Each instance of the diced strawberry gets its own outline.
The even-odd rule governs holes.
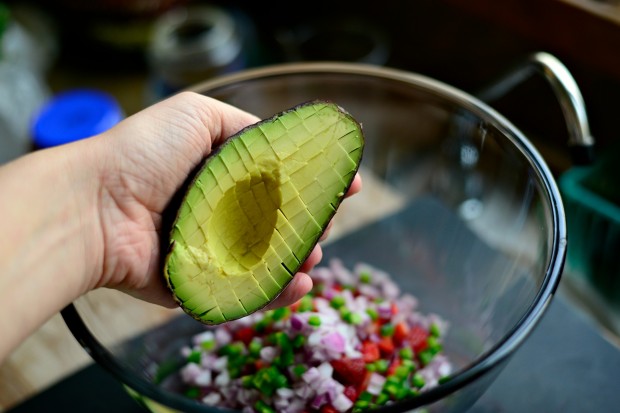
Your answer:
[[[354,386],[346,386],[344,390],[344,395],[352,401],[355,402],[359,396],[359,392],[357,388]]]
[[[378,343],[378,347],[380,351],[381,354],[385,357],[389,356],[393,353],[395,348],[394,343],[392,339],[392,337],[382,337]]]
[[[250,327],[243,327],[234,332],[234,340],[243,342],[247,346],[252,340],[255,335],[255,334],[254,330]]]
[[[365,378],[367,372],[366,364],[362,358],[357,358],[353,359],[343,358],[344,359],[332,360],[331,364],[334,369],[334,377],[346,385],[359,385]]]
[[[267,365],[263,360],[259,359],[254,362],[254,363],[256,370],[260,370],[261,369]]]
[[[376,361],[380,358],[380,353],[378,344],[374,342],[369,341],[365,341],[362,343],[362,347],[361,351],[364,362],[368,363]]]
[[[394,315],[398,314],[399,310],[398,305],[396,303],[392,303],[391,306],[391,311],[392,315]]]
[[[366,390],[369,384],[372,374],[370,371],[366,371],[366,373],[363,379],[357,386],[358,397],[362,392]]]
[[[403,341],[407,338],[410,332],[410,330],[407,324],[403,322],[399,322],[401,323],[396,324],[394,331],[393,338],[395,344],[399,346],[401,345]]]
[[[421,326],[414,326],[411,330],[408,337],[409,342],[412,349],[414,353],[418,353],[426,349],[428,345],[427,341],[429,336],[429,332]]]
[[[326,404],[322,406],[320,410],[321,413],[339,413],[333,406],[329,404]]]

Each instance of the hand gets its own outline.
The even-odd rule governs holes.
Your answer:
[[[96,272],[95,287],[110,287],[119,289],[144,300],[171,307],[176,305],[162,280],[159,245],[161,231],[162,213],[175,193],[194,169],[211,151],[228,137],[259,119],[234,107],[198,94],[185,92],[163,101],[126,120],[108,132],[96,138],[100,153],[107,154],[99,164],[101,178],[98,203],[102,255],[100,271]],[[322,258],[321,247],[317,245],[287,288],[268,308],[273,308],[294,303],[311,289],[312,282],[307,274]],[[358,192],[362,185],[358,175],[351,186],[347,196]]]

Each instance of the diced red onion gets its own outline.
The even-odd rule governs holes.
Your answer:
[[[260,355],[261,359],[265,361],[270,363],[274,360],[277,354],[277,351],[275,347],[271,346],[266,346],[268,347],[263,347],[260,351]]]
[[[387,379],[383,376],[374,372],[373,372],[370,377],[367,389],[365,390],[367,391],[371,394],[376,395],[380,394],[382,390],[386,380]]]
[[[283,410],[283,413],[300,413],[304,411],[305,409],[306,402],[305,400],[295,399]]]
[[[326,362],[322,362],[317,368],[320,374],[322,379],[324,379],[331,378],[333,373],[333,368],[330,363]]]
[[[293,397],[295,394],[295,393],[292,389],[284,387],[280,388],[279,387],[276,391],[276,394],[280,397],[285,399],[289,399]]]
[[[289,400],[283,398],[277,397],[276,396],[273,403],[275,408],[279,411],[281,411],[285,409],[289,404]]]
[[[183,358],[187,358],[191,355],[192,351],[192,349],[188,346],[183,346],[180,351],[180,353]]]
[[[221,356],[223,357],[218,357],[213,363],[211,367],[211,369],[217,372],[220,372],[226,370],[227,366],[228,360],[227,356]]]
[[[194,363],[188,363],[180,371],[181,377],[184,382],[194,383],[195,378],[199,376],[202,370],[198,364]]]
[[[343,336],[338,332],[334,331],[329,333],[322,337],[321,342],[322,345],[335,352],[341,353],[345,351],[345,340]]]
[[[392,310],[391,305],[389,302],[383,302],[377,305],[377,312],[380,318],[386,319],[390,318],[392,314]]]
[[[214,406],[220,403],[221,399],[221,395],[220,394],[216,392],[211,392],[213,393],[210,393],[204,397],[203,396],[202,402],[208,405],[213,406]]]
[[[341,260],[335,259],[330,262],[330,267],[333,273],[333,277],[334,277],[336,281],[343,285],[349,285],[354,284],[355,280],[353,275],[343,264]]]
[[[413,311],[417,309],[418,305],[418,301],[415,297],[410,294],[404,293],[398,300],[399,307],[403,311],[408,313]]]
[[[392,300],[397,298],[400,294],[400,288],[393,282],[389,281],[385,281],[382,285],[382,287],[383,295],[387,298]]]
[[[353,401],[352,401],[343,394],[339,394],[335,399],[331,401],[333,407],[340,412],[343,413],[350,409],[353,405]]]
[[[218,345],[219,346],[223,346],[230,343],[232,339],[232,335],[230,334],[228,330],[219,328],[215,330],[215,340]]]
[[[212,374],[210,370],[203,370],[195,377],[194,382],[195,385],[200,386],[206,387],[211,385],[212,381]]]
[[[301,331],[306,325],[306,320],[301,317],[297,314],[293,314],[290,319],[290,325],[293,331]]]
[[[316,367],[312,367],[302,374],[302,379],[307,383],[312,383],[320,379],[321,375],[319,371]]]
[[[297,396],[305,400],[306,400],[313,396],[315,392],[310,386],[309,384],[306,384],[296,387],[294,391]]]
[[[204,342],[210,341],[215,339],[215,335],[213,331],[209,330],[207,330],[194,336],[192,342],[193,340],[194,345],[199,345]]]
[[[224,387],[230,383],[230,376],[228,372],[229,371],[225,369],[217,375],[214,381],[215,386]]]
[[[311,407],[318,410],[321,407],[328,402],[326,394],[317,394],[319,395],[315,396],[311,403]]]
[[[375,287],[371,285],[367,284],[362,284],[358,287],[360,292],[361,293],[372,298],[376,298],[380,296],[380,291]]]

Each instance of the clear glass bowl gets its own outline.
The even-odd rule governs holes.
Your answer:
[[[362,122],[367,142],[360,172],[365,185],[361,193],[345,201],[334,219],[333,231],[324,245],[324,262],[335,256],[350,264],[362,261],[390,272],[403,290],[418,297],[423,312],[435,312],[450,322],[444,349],[456,367],[452,379],[414,398],[383,407],[381,411],[400,412],[426,406],[429,411],[462,412],[472,405],[493,381],[516,349],[523,343],[542,317],[560,280],[566,252],[566,227],[563,207],[556,184],[543,159],[520,131],[484,103],[443,83],[408,72],[359,64],[321,63],[297,63],[254,69],[200,83],[193,90],[232,104],[265,118],[302,102],[319,98],[335,101]],[[202,406],[168,389],[152,384],[155,376],[179,361],[179,348],[204,327],[178,310],[170,310],[147,304],[115,291],[103,289],[90,293],[62,311],[68,326],[94,359],[126,385],[130,392],[154,411],[219,412],[217,408]]]

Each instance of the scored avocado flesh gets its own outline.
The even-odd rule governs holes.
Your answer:
[[[176,300],[187,313],[207,324],[217,324],[245,316],[260,309],[277,297],[299,269],[318,241],[345,195],[359,167],[364,143],[361,125],[350,115],[333,102],[313,101],[295,107],[244,129],[232,137],[207,159],[191,183],[179,210],[171,232],[169,249],[164,268],[164,276]]]

